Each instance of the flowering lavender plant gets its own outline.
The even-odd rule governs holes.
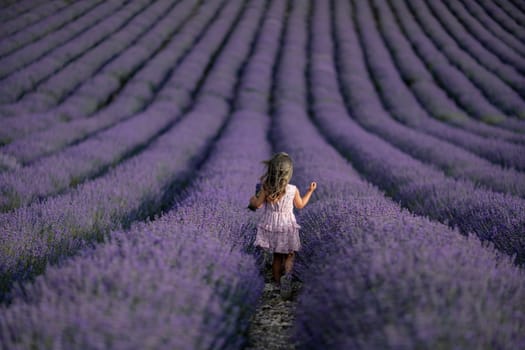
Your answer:
[[[278,148],[294,157],[294,181],[300,188],[316,177],[322,183],[310,206],[296,215],[301,227],[301,250],[295,256],[293,274],[303,284],[294,301],[292,339],[297,348],[385,349],[438,348],[521,349],[525,343],[525,235],[524,164],[525,122],[519,119],[523,101],[523,30],[518,26],[525,6],[515,1],[466,0],[437,2],[405,1],[223,1],[165,0],[54,2],[24,0],[1,4],[0,89],[0,202],[4,207],[0,217],[0,347],[8,349],[43,348],[83,349],[87,348],[238,349],[246,347],[246,332],[263,291],[264,254],[254,244],[258,212],[250,215],[244,207],[260,170],[258,159],[265,159]]]

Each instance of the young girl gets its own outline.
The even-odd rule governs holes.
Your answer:
[[[306,206],[317,186],[316,182],[311,183],[305,195],[301,196],[296,186],[289,184],[293,170],[293,163],[288,154],[281,152],[276,154],[269,160],[263,162],[267,167],[267,171],[261,178],[261,186],[258,192],[250,198],[250,208],[254,209],[261,208],[264,204],[264,211],[260,222],[257,226],[256,239],[254,245],[259,246],[273,252],[272,272],[275,285],[279,288],[283,299],[288,299],[291,295],[291,275],[295,252],[300,250],[299,227],[293,212],[293,207],[300,209]],[[281,269],[284,264],[285,274],[281,276]]]

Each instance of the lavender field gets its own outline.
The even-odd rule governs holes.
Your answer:
[[[263,171],[261,161],[282,150],[290,154],[295,164],[293,181],[303,193],[312,180],[320,184],[307,208],[296,211],[303,247],[297,256],[293,274],[302,287],[293,297],[293,324],[287,329],[289,349],[525,349],[525,4],[518,0],[93,0],[77,1],[9,0],[0,2],[0,349],[252,349],[259,342],[248,335],[254,313],[261,307],[268,257],[253,246],[258,215],[245,208]]]

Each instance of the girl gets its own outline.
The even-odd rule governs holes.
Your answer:
[[[250,198],[250,208],[255,209],[265,206],[261,220],[257,227],[256,239],[254,245],[259,246],[273,252],[272,272],[275,285],[280,289],[283,300],[291,297],[291,273],[295,254],[300,248],[299,231],[300,227],[297,223],[293,211],[293,206],[300,209],[306,206],[317,186],[316,182],[311,183],[306,193],[302,198],[296,186],[289,184],[293,170],[293,164],[289,155],[283,152],[276,154],[269,160],[263,162],[267,167],[267,171],[260,179],[262,185],[255,195]],[[281,268],[284,264],[285,274],[281,276]]]

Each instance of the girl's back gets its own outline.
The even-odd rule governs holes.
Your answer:
[[[283,213],[293,213],[293,202],[296,190],[296,186],[292,185],[293,184],[288,184],[285,191],[284,195],[275,202],[266,201],[265,211],[269,211]]]

